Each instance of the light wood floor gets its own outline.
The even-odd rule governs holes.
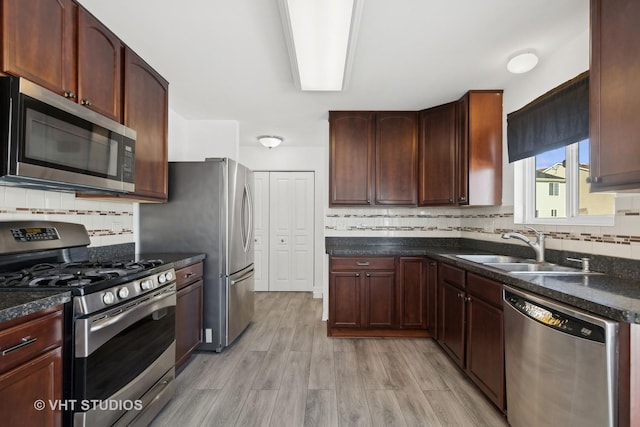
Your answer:
[[[457,368],[432,339],[367,339],[327,338],[326,323],[321,321],[321,300],[312,298],[310,293],[256,293],[254,321],[234,345],[218,353],[198,352],[176,379],[177,394],[153,422],[152,427],[169,426],[189,427],[194,426],[365,426],[508,426],[503,416]]]

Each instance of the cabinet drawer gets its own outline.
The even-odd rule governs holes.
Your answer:
[[[63,314],[61,310],[0,331],[0,372],[4,372],[30,360],[47,350],[62,345],[63,333]]]
[[[444,281],[449,284],[457,287],[461,289],[465,289],[465,270],[446,264],[440,264],[439,272],[440,276],[440,280]]]
[[[483,300],[488,303],[500,308],[502,307],[502,287],[501,283],[495,281],[472,273],[468,273],[467,278],[467,292],[471,295]]]
[[[176,281],[177,289],[180,289],[188,284],[193,282],[202,277],[203,273],[203,263],[199,262],[180,269],[176,271]]]
[[[395,270],[395,257],[331,257],[330,269],[333,271],[347,271],[368,269],[375,270]]]

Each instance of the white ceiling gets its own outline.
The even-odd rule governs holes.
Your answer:
[[[289,146],[325,146],[328,140],[327,111],[332,110],[417,110],[457,99],[468,89],[505,88],[517,76],[506,72],[507,57],[515,51],[533,47],[539,54],[541,63],[559,47],[583,33],[588,26],[589,0],[365,0],[350,82],[343,92],[301,92],[294,85],[277,0],[79,0],[83,5],[101,20],[170,82],[170,108],[186,119],[238,120],[241,146],[257,145],[256,136],[264,134],[282,135]]]

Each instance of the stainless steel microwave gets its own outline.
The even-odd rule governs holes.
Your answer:
[[[5,184],[55,190],[108,193],[134,192],[135,131],[79,105],[22,78],[2,76],[0,80],[0,139],[2,146],[0,154],[0,180]]]

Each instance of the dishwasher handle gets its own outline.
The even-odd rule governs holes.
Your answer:
[[[563,333],[591,341],[602,343],[606,343],[606,331],[603,327],[577,318],[550,307],[530,300],[523,296],[511,292],[505,289],[504,292],[504,304],[536,322]]]

